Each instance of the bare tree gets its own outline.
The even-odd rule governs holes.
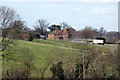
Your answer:
[[[2,32],[0,33],[2,34],[1,37],[2,38],[0,42],[1,45],[2,43],[2,46],[0,50],[0,52],[4,52],[1,54],[0,55],[4,57],[2,58],[5,58],[5,66],[6,66],[6,59],[7,55],[4,51],[8,48],[9,48],[9,45],[15,43],[16,39],[16,36],[20,36],[18,35],[22,32],[18,32],[20,31],[20,27],[23,26],[22,21],[21,22],[19,17],[14,10],[7,7],[1,6],[0,7],[0,16],[1,14],[0,18],[1,16],[0,24],[0,28]],[[5,68],[8,75],[8,77],[10,77],[9,73],[6,68],[6,67]]]
[[[0,24],[1,22],[0,28],[2,31],[2,37],[1,44],[2,42],[2,47],[0,51],[1,52],[5,50],[9,44],[13,43],[15,40],[14,41],[15,35],[13,35],[14,33],[13,34],[14,30],[11,28],[10,24],[14,22],[14,21],[19,19],[19,17],[14,10],[3,6],[0,6],[0,11],[1,19]]]
[[[97,52],[93,49],[88,46],[90,45],[85,44],[80,47],[79,45],[81,44],[75,44],[76,46],[75,47],[79,57],[77,58],[76,59],[77,67],[76,65],[75,77],[76,79],[85,78],[83,79],[88,78],[89,78],[88,75],[89,73],[90,75],[89,71],[94,68],[90,67],[94,65],[92,64],[94,60],[98,58],[96,55]],[[100,52],[99,50],[98,52]]]
[[[101,38],[102,37],[105,35],[106,31],[102,26],[99,30],[99,34]]]
[[[83,38],[92,38],[93,37],[92,34],[92,28],[90,27],[85,27],[84,29],[80,31],[80,36]]]
[[[119,33],[114,31],[109,31],[111,32],[107,32],[105,35],[106,39],[108,43],[116,43],[119,39]]]
[[[13,31],[14,35],[16,39],[23,39],[24,29],[25,31],[26,26],[24,21],[20,20],[17,20],[13,22],[10,24],[10,26]],[[3,33],[3,35],[4,35],[4,34]]]
[[[61,22],[60,24],[61,28],[67,28],[72,27],[70,25],[65,22]]]
[[[37,33],[38,31],[40,35],[48,36],[46,35],[48,34],[46,34],[49,23],[44,19],[39,19],[38,21],[37,19],[36,26],[34,27]]]
[[[11,64],[11,66],[7,69],[6,73],[6,77],[10,80],[12,78],[20,79],[23,78],[26,80],[29,78],[27,77],[31,77],[31,70],[35,69],[35,67],[33,61],[34,57],[32,52],[27,48],[26,47],[22,49],[18,52],[20,52],[22,54],[20,62],[18,61],[19,64]]]
[[[15,20],[17,20],[19,16],[16,14],[15,10],[9,8],[4,6],[0,6],[0,14],[2,19],[1,20],[1,28],[8,28],[10,24],[11,23]]]
[[[64,69],[64,74],[66,78],[70,79],[75,78],[74,72],[75,74],[74,70],[75,72],[75,57],[72,55],[66,55],[68,56],[68,60],[65,60],[64,63],[65,68]],[[71,54],[70,52],[69,54]]]
[[[34,57],[32,52],[27,48],[22,49],[21,51],[23,54],[23,67],[25,70],[25,78],[27,79],[31,74],[31,70],[35,68],[33,61]]]
[[[93,29],[92,27],[86,27],[82,30],[77,32],[76,34],[78,34],[78,37],[83,38],[94,38],[99,36],[99,31],[98,33],[97,29]]]
[[[51,63],[47,63],[47,65],[39,69],[40,70],[41,78],[43,80],[44,78],[45,73],[48,68],[50,64]]]

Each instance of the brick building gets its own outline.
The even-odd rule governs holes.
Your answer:
[[[48,39],[57,40],[62,40],[67,41],[69,37],[69,36],[68,32],[66,28],[62,29],[64,30],[54,30],[50,33],[48,35]]]

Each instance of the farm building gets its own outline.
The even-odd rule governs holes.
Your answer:
[[[62,40],[67,41],[69,37],[69,36],[68,32],[66,28],[62,29],[64,30],[55,30],[48,34],[48,39],[57,40]]]
[[[92,43],[95,44],[104,44],[104,40],[95,39],[94,38]]]
[[[104,44],[104,40],[96,39],[88,39],[84,38],[86,39],[82,38],[76,38],[78,39],[73,39],[71,42],[83,43],[94,44]]]
[[[84,43],[91,43],[92,41],[92,39],[80,38],[75,38],[77,39],[73,39],[71,42]]]

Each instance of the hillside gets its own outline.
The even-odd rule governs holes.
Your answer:
[[[21,51],[23,49],[29,49],[32,54],[33,54],[34,58],[33,63],[34,61],[34,63],[37,68],[44,67],[46,65],[48,58],[52,57],[52,58],[57,56],[60,55],[57,51],[59,50],[63,52],[64,54],[65,52],[67,56],[67,54],[70,55],[68,54],[69,52],[71,56],[71,52],[69,50],[69,48],[59,46],[47,43],[45,45],[43,40],[42,43],[38,43],[34,42],[22,41],[20,40],[16,42],[14,46],[15,47],[9,48],[11,50],[7,50],[5,51],[6,53],[9,52],[7,59],[7,66],[9,67],[12,63],[15,64],[13,63],[18,63],[19,65],[19,62],[23,62],[21,60],[22,58],[21,57],[23,54],[18,51]],[[50,76],[49,74],[48,76]]]
[[[57,63],[59,61],[63,61],[63,63],[69,62],[71,59],[74,66],[75,62],[76,61],[74,61],[77,56],[78,58],[78,50],[77,52],[75,48],[77,45],[80,49],[83,46],[87,46],[84,44],[78,44],[69,42],[53,40],[39,40],[35,41],[34,39],[34,42],[30,42],[26,41],[18,40],[15,44],[10,46],[8,50],[7,48],[7,50],[3,52],[6,53],[10,53],[7,56],[7,68],[11,68],[9,67],[13,65],[20,64],[22,61],[23,63],[23,58],[24,52],[22,53],[20,52],[28,49],[29,49],[29,52],[33,54],[33,63],[35,64],[35,68],[36,69],[32,70],[32,77],[40,77],[39,73],[40,69],[40,68],[44,68],[48,63]],[[114,48],[117,46],[113,45],[86,45],[88,46],[96,51],[100,51],[99,50],[103,53],[109,53],[113,54],[114,53],[113,46]],[[45,77],[51,77],[52,75],[52,74],[49,69],[51,65],[50,65],[45,74]],[[3,71],[4,69],[5,64],[3,62]],[[83,51],[81,50],[80,50],[81,52]],[[38,73],[35,72],[37,71]]]

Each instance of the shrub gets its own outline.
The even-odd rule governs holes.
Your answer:
[[[30,35],[29,40],[29,41],[33,41],[33,38],[31,34],[28,35]]]
[[[53,65],[50,69],[50,72],[51,70],[53,74],[53,78],[57,78],[56,77],[60,80],[63,80],[64,78],[64,71],[62,67],[62,62],[60,62],[58,63]]]

